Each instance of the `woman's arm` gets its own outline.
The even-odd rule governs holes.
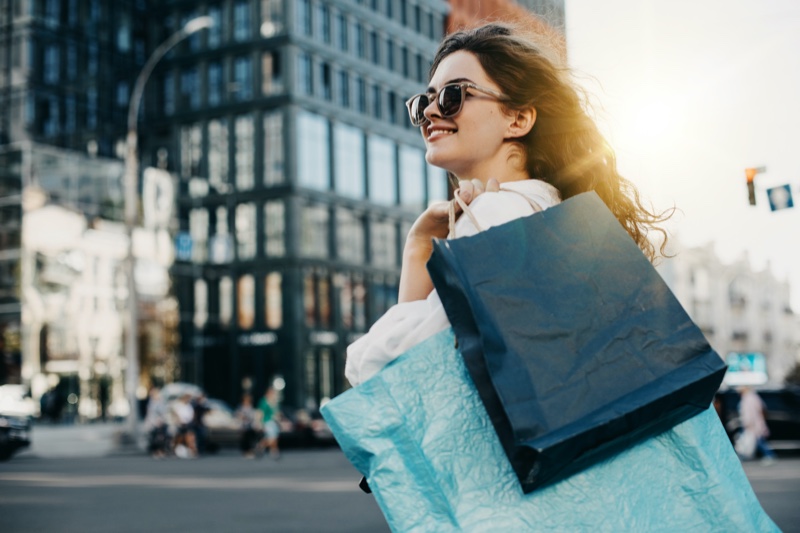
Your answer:
[[[398,298],[399,303],[426,299],[434,287],[426,267],[427,262],[432,254],[434,238],[446,238],[448,234],[449,208],[450,202],[440,202],[433,204],[420,215],[413,225],[407,237],[403,253]],[[469,204],[484,191],[483,184],[477,180],[460,182],[456,192],[465,203]],[[495,192],[499,190],[498,180],[490,179],[486,188],[486,192]],[[461,213],[461,209],[456,202],[455,207],[457,216]]]

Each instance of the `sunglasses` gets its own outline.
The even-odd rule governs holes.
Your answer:
[[[405,101],[413,127],[420,126],[428,121],[424,114],[425,109],[430,105],[432,98],[436,100],[442,118],[450,118],[456,116],[462,109],[467,93],[467,89],[472,89],[494,97],[500,101],[509,101],[508,97],[497,91],[481,87],[469,82],[461,82],[444,85],[436,94],[418,94]]]

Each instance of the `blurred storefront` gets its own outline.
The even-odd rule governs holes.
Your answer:
[[[33,397],[38,400],[47,392],[44,416],[69,420],[123,417],[129,410],[124,389],[126,361],[123,352],[128,291],[123,266],[129,243],[121,217],[123,167],[121,161],[88,157],[84,154],[27,143],[0,148],[0,168],[5,168],[4,182],[16,184],[1,200],[5,208],[15,204],[20,211],[18,248],[2,252],[9,257],[7,270],[18,274],[5,280],[1,289],[8,300],[2,316],[2,337],[17,341],[3,344],[6,381],[29,384]],[[165,228],[138,228],[134,235],[135,275],[139,297],[140,383],[144,392],[149,383],[171,381],[175,370],[174,355],[178,319],[176,299],[170,295],[169,269],[173,261],[173,246]]]

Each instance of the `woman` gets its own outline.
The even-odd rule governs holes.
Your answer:
[[[447,36],[437,51],[430,72],[430,83],[426,92],[407,100],[411,122],[419,127],[427,148],[426,159],[431,164],[445,169],[460,182],[457,193],[475,217],[461,217],[455,225],[455,237],[470,236],[483,229],[547,208],[582,192],[595,191],[651,261],[657,252],[646,236],[651,229],[666,234],[655,225],[669,217],[645,209],[634,186],[617,173],[614,154],[584,108],[579,91],[570,80],[567,70],[535,44],[507,25],[491,24]],[[360,384],[413,345],[450,326],[425,266],[432,252],[432,238],[447,238],[450,203],[433,204],[418,218],[408,234],[403,254],[398,302],[363,337],[349,347],[345,373],[352,385]],[[456,203],[452,207],[458,215],[461,209]]]

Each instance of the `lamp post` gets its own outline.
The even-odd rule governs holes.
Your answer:
[[[129,400],[130,410],[128,417],[128,434],[135,446],[138,436],[138,412],[136,391],[138,387],[139,368],[138,361],[138,301],[134,276],[133,232],[137,222],[138,190],[137,124],[139,109],[145,86],[156,64],[176,45],[189,36],[214,24],[213,17],[203,16],[191,20],[156,48],[147,61],[138,75],[129,101],[127,123],[127,131],[125,165],[125,201],[124,210],[126,230],[128,238],[128,247],[126,261],[126,268],[128,291],[128,322],[125,352],[127,363],[126,377],[127,395]]]

